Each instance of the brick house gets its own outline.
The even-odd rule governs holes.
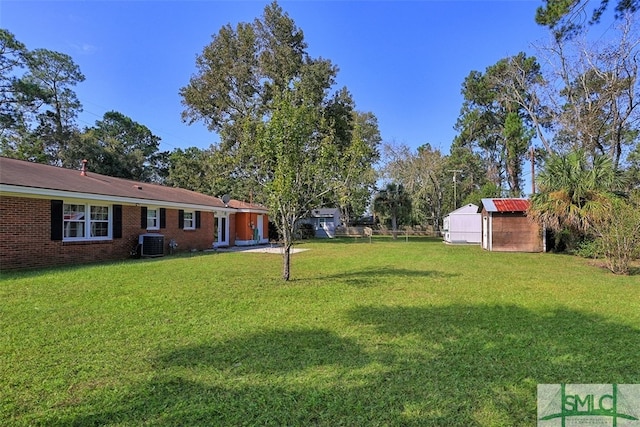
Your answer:
[[[491,251],[532,252],[543,252],[545,248],[544,243],[544,237],[540,226],[527,217],[527,211],[529,207],[529,200],[517,198],[484,198],[477,210],[481,213],[482,221],[482,248]]]
[[[159,256],[175,251],[205,250],[214,247],[268,243],[268,216],[266,207],[234,200],[226,200],[187,190],[111,177],[93,173],[89,170],[74,170],[0,157],[0,270],[11,270],[124,259],[137,254]]]

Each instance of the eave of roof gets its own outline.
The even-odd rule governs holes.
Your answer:
[[[268,212],[268,208],[262,205],[236,200],[229,200],[228,206],[239,212]]]

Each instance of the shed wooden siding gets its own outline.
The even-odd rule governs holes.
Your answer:
[[[130,257],[138,242],[138,236],[148,231],[141,226],[140,220],[142,207],[122,205],[122,237],[107,240],[67,241],[51,240],[51,199],[4,196],[0,198],[0,237],[0,269],[4,271],[62,265],[81,264],[100,261],[121,260]],[[213,212],[200,212],[200,228],[195,230],[180,229],[178,223],[179,209],[166,209],[166,227],[152,232],[165,235],[165,253],[168,253],[168,242],[173,238],[178,244],[177,251],[187,251],[192,249],[203,250],[211,247],[213,240]]]
[[[533,222],[527,217],[525,212],[493,212],[489,213],[483,208],[482,213],[483,218],[488,217],[487,224],[489,228],[487,233],[490,240],[488,249],[493,251],[520,252],[543,252],[543,242],[541,230],[537,224]]]

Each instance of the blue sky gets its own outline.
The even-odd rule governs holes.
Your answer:
[[[329,59],[340,68],[336,88],[346,86],[353,95],[358,110],[372,112],[377,116],[383,140],[416,147],[427,142],[447,153],[455,134],[454,126],[462,103],[460,92],[462,81],[473,70],[483,71],[500,59],[523,51],[535,55],[531,43],[548,40],[549,32],[533,22],[535,11],[542,0],[464,1],[371,1],[299,0],[278,2],[304,32],[311,56]],[[92,125],[110,110],[118,111],[145,125],[161,139],[161,150],[191,147],[206,148],[219,139],[201,124],[185,125],[179,117],[183,108],[178,91],[195,71],[195,58],[224,24],[251,21],[260,15],[268,1],[63,1],[1,0],[0,5],[0,26],[10,31],[30,49],[44,48],[69,54],[87,78],[75,90],[85,109],[78,121],[82,127]]]

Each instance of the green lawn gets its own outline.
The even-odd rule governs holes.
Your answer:
[[[303,243],[310,250],[293,255],[292,282],[280,280],[281,259],[279,255],[247,253],[216,253],[0,275],[0,425],[87,425],[158,426],[187,425],[356,426],[394,425],[437,426],[533,426],[536,422],[536,386],[540,383],[640,383],[640,275],[619,278],[581,258],[548,254],[489,253],[474,246],[452,247],[429,239],[391,240],[380,238],[373,242],[346,240]]]

